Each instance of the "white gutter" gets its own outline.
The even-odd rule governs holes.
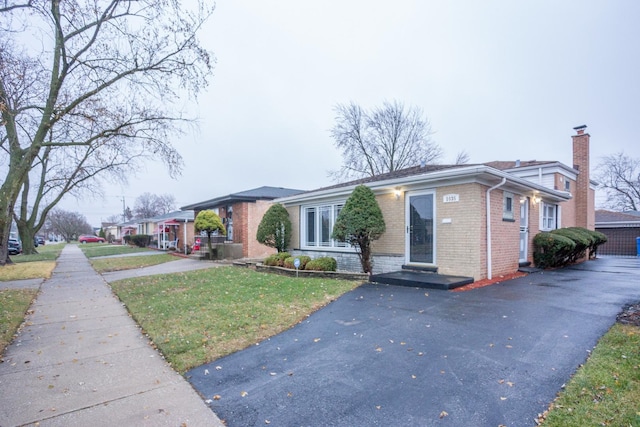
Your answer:
[[[487,189],[486,194],[486,219],[487,223],[486,225],[487,233],[486,237],[487,241],[487,277],[489,280],[492,279],[492,256],[491,233],[491,227],[490,204],[490,192],[502,186],[506,183],[507,179],[506,177],[503,177],[501,182],[494,186]]]
[[[187,246],[187,229],[188,219],[185,218],[184,221],[184,231],[183,229],[184,241],[183,239],[184,249],[185,255],[188,255]]]

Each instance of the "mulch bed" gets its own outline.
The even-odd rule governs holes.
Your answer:
[[[473,282],[473,283],[456,288],[451,291],[455,292],[462,292],[471,290],[495,284],[525,276],[528,274],[521,272],[516,272],[510,274],[502,275],[495,277],[491,279],[485,279]]]
[[[640,302],[628,305],[624,307],[622,312],[618,314],[617,319],[618,323],[627,324],[635,326],[640,326]]]

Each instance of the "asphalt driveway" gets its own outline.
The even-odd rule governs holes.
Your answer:
[[[603,258],[566,269],[533,274],[523,278],[471,291],[459,293],[369,284],[350,292],[290,330],[242,351],[190,371],[186,374],[192,384],[208,401],[213,411],[230,426],[472,426],[533,426],[537,414],[545,410],[600,338],[615,322],[616,315],[624,305],[640,300],[640,260]]]

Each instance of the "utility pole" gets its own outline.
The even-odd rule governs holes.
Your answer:
[[[126,222],[126,214],[125,199],[123,195],[122,199],[123,209],[123,215],[122,213],[123,219],[123,223]]]

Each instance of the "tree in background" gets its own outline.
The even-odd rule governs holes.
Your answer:
[[[363,273],[372,274],[371,252],[371,243],[379,238],[386,230],[386,226],[382,213],[372,190],[364,185],[359,185],[354,190],[348,199],[339,214],[333,229],[332,238],[342,242],[347,242],[356,249],[361,262]]]
[[[190,2],[191,8],[178,1],[159,2],[152,0],[82,0],[70,1],[48,0],[0,2],[0,148],[5,155],[0,158],[3,177],[0,182],[0,266],[8,263],[7,242],[17,200],[34,168],[43,168],[49,183],[54,175],[73,180],[93,173],[94,166],[127,164],[126,171],[135,171],[145,159],[163,159],[171,176],[180,174],[183,159],[170,142],[179,134],[185,118],[180,108],[183,104],[183,95],[192,100],[207,84],[211,73],[211,56],[199,44],[197,33],[213,12],[213,5],[203,0]],[[34,206],[33,199],[26,197],[26,205]],[[41,176],[39,169],[34,176]]]
[[[134,212],[135,218],[139,219],[150,218],[166,214],[175,210],[176,204],[175,197],[172,195],[157,195],[146,192],[137,197],[134,204]]]
[[[431,138],[432,131],[428,119],[418,107],[405,108],[403,103],[395,102],[384,102],[382,106],[368,112],[353,102],[347,105],[339,104],[333,109],[336,113],[335,124],[331,130],[335,146],[342,151],[343,163],[341,169],[329,173],[337,181],[345,181],[350,179],[374,176],[424,163],[429,165],[442,157],[442,150]]]
[[[67,242],[78,238],[79,235],[84,234],[93,234],[93,229],[87,221],[86,217],[79,213],[66,211],[61,209],[54,209],[49,213],[48,218],[49,225],[51,232],[60,235]]]
[[[291,236],[291,223],[288,212],[284,206],[280,204],[273,204],[264,215],[258,227],[256,238],[258,242],[270,247],[276,248],[278,252],[285,252],[289,244]]]
[[[214,260],[211,238],[211,234],[218,233],[225,236],[226,230],[219,216],[213,210],[205,210],[199,212],[195,219],[194,224],[195,231],[199,233],[203,231],[207,234],[209,254],[209,259]]]
[[[640,208],[640,160],[632,158],[622,152],[602,158],[602,162],[597,166],[595,179],[600,183],[606,194],[606,199],[605,204],[607,208],[622,211],[638,211]]]

